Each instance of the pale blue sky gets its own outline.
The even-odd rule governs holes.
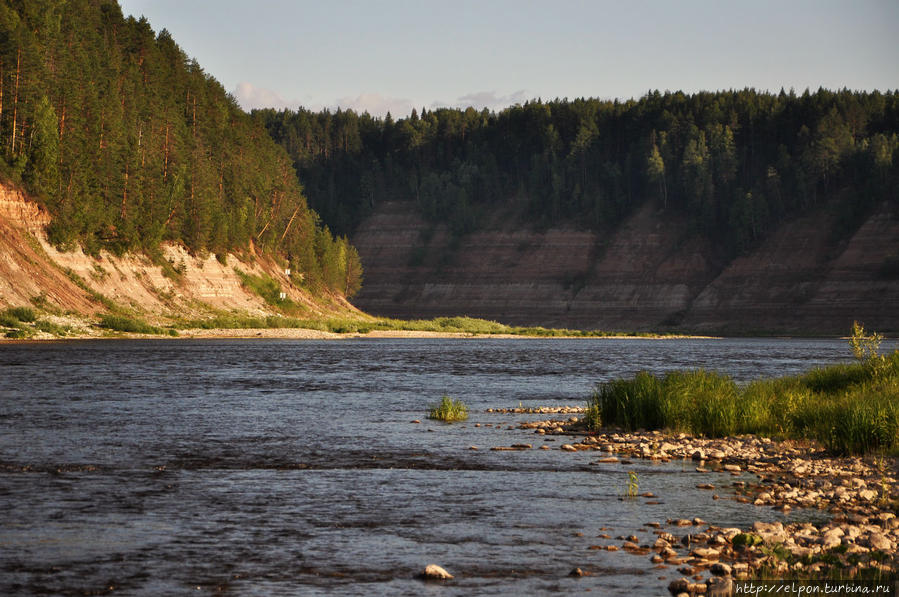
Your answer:
[[[248,109],[255,107],[350,107],[381,115],[389,108],[395,117],[407,114],[414,107],[471,105],[496,109],[527,99],[565,97],[638,98],[651,89],[694,91],[752,87],[762,90],[836,88],[883,90],[899,88],[899,0],[647,0],[643,1],[523,0],[324,0],[319,2],[280,0],[120,0],[125,15],[147,16],[154,30],[169,29],[176,41]]]

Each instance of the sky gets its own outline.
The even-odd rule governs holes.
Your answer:
[[[410,114],[411,109],[472,106],[494,110],[535,98],[639,98],[651,90],[697,92],[751,87],[764,91],[818,89],[888,90],[899,88],[899,0],[319,0],[120,0],[124,15],[145,16],[155,31],[167,29],[184,51],[233,94],[243,108],[349,108],[382,116],[389,110],[395,118]]]

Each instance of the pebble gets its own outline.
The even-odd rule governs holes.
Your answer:
[[[714,575],[719,576],[730,576],[732,573],[732,568],[727,564],[719,562],[715,562],[710,568],[710,572]]]
[[[573,438],[559,447],[564,451],[597,450],[606,456],[590,463],[630,463],[630,458],[696,461],[695,471],[756,475],[756,480],[731,482],[734,493],[713,494],[711,499],[734,499],[737,503],[762,505],[770,521],[772,510],[787,512],[795,508],[814,508],[833,515],[832,521],[816,526],[807,522],[755,522],[750,529],[705,527],[702,532],[683,536],[690,558],[678,554],[683,549],[673,535],[654,531],[660,538],[652,545],[657,554],[650,554],[649,546],[638,546],[637,536],[622,537],[624,549],[635,555],[647,554],[655,567],[691,565],[681,570],[689,577],[674,581],[668,586],[673,595],[688,594],[726,595],[733,587],[731,579],[757,578],[763,571],[767,575],[800,574],[819,578],[834,574],[849,579],[869,568],[889,577],[896,574],[899,539],[899,520],[893,512],[885,511],[886,500],[881,500],[884,484],[894,500],[899,482],[895,459],[879,469],[872,458],[838,458],[828,455],[820,445],[809,442],[743,436],[718,439],[694,438],[684,434],[668,435],[658,432],[613,432],[584,434],[578,417],[521,423],[518,428],[535,430],[549,443],[556,434]],[[765,555],[764,547],[778,544],[795,555],[796,567]],[[491,412],[578,414],[583,411],[566,411],[553,409],[497,409]],[[816,556],[838,547],[844,550],[836,561],[814,562]],[[668,519],[671,526],[707,526],[704,520]],[[618,552],[617,545],[589,547]],[[715,489],[711,483],[701,483],[696,488]],[[858,565],[844,564],[847,555]],[[713,575],[702,584],[703,572]]]

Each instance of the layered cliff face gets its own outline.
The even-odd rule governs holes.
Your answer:
[[[353,239],[365,266],[365,283],[354,303],[372,314],[404,318],[467,315],[514,324],[594,329],[722,331],[732,333],[845,333],[855,318],[872,330],[899,332],[899,280],[883,266],[899,249],[899,216],[892,205],[883,204],[848,240],[833,241],[831,216],[827,209],[786,223],[749,254],[727,262],[706,241],[688,233],[686,223],[646,205],[607,237],[590,231],[558,228],[538,232],[500,224],[453,241],[442,226],[434,226],[421,219],[412,202],[383,203],[361,226]]]
[[[236,311],[256,315],[272,315],[272,309],[257,295],[242,286],[239,272],[275,279],[289,298],[306,309],[309,316],[356,313],[355,309],[339,296],[315,297],[294,283],[281,266],[266,255],[228,255],[225,265],[211,255],[201,256],[191,255],[181,245],[169,244],[162,246],[163,257],[178,274],[167,276],[161,267],[142,255],[132,254],[118,256],[103,252],[96,256],[88,255],[80,250],[61,252],[47,242],[44,230],[51,218],[36,203],[29,201],[20,191],[9,186],[0,186],[0,309],[10,306],[45,305],[50,309],[90,316],[106,311],[109,300],[122,308],[159,319],[203,317],[220,311]]]

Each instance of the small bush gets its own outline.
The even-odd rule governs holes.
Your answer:
[[[468,418],[468,407],[460,400],[454,400],[448,396],[444,395],[440,403],[431,407],[428,418],[438,420],[449,423],[454,422],[463,421]]]
[[[33,309],[26,307],[14,307],[6,310],[8,313],[20,321],[30,323],[36,321],[36,315]]]
[[[99,326],[103,328],[115,331],[130,333],[151,334],[167,334],[168,332],[164,329],[152,326],[141,319],[118,315],[104,315],[99,322]]]
[[[40,320],[33,325],[37,330],[57,336],[66,336],[71,329],[66,326],[62,326],[46,320]]]
[[[5,333],[5,337],[12,339],[25,339],[30,337],[33,335],[33,331],[29,329],[17,328],[13,328]]]
[[[33,323],[36,319],[36,315],[33,309],[29,307],[12,307],[0,312],[0,326],[7,327],[17,327],[19,323]]]

